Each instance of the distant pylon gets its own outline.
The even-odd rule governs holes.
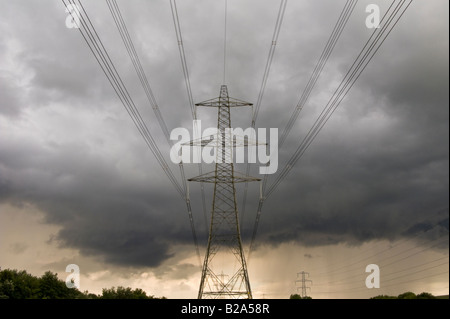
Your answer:
[[[214,189],[210,228],[207,248],[202,270],[202,274],[198,296],[199,299],[212,298],[217,299],[227,298],[244,299],[252,299],[252,295],[245,258],[242,246],[236,198],[235,183],[261,180],[235,172],[233,162],[233,150],[238,143],[228,134],[226,129],[231,129],[231,107],[239,107],[252,106],[252,104],[229,97],[227,86],[222,84],[219,98],[196,104],[196,106],[213,107],[218,108],[217,136],[215,136],[216,146],[216,158],[215,171],[187,180],[199,182],[214,183]],[[211,140],[202,139],[198,141],[191,141],[190,146],[206,146]],[[245,142],[243,146],[248,146],[249,142]],[[232,263],[237,263],[233,268]]]
[[[300,280],[296,280],[296,283],[300,282],[302,286],[298,287],[297,288],[297,292],[300,288],[301,290],[301,296],[302,298],[307,297],[307,292],[308,288],[310,290],[311,288],[307,286],[307,284],[309,281],[312,285],[312,280],[309,280],[305,278],[309,277],[309,273],[303,271],[298,273],[297,274],[297,279],[301,274],[301,278]]]

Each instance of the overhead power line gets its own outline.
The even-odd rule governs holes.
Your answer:
[[[419,278],[409,278],[405,281],[392,283],[387,285],[382,285],[380,289],[383,289],[389,287],[395,286],[397,287],[403,284],[408,284],[422,280],[444,275],[449,273],[448,267],[445,271],[434,274],[428,274]],[[326,294],[332,294],[346,292],[355,292],[355,293],[363,291],[367,291],[367,288],[360,285],[352,287],[345,289],[340,289],[337,291],[319,291],[315,293]]]
[[[279,175],[269,188],[265,198],[270,196],[302,156],[328,121],[334,112],[348,93],[367,66],[403,15],[412,2],[412,0],[407,4],[408,0],[401,0],[391,12],[392,5],[396,2],[394,0],[381,21],[382,27],[374,31],[355,61],[336,90],[312,127],[297,149]],[[389,14],[387,20],[384,24],[384,18]]]
[[[409,249],[403,251],[397,254],[376,261],[377,265],[384,269],[388,269],[387,267],[391,266],[400,262],[408,259],[431,250],[441,245],[446,241],[448,241],[448,237],[445,238],[441,237],[440,240],[437,239],[432,242],[438,241],[433,244],[414,252],[402,257],[403,258],[397,258],[399,256],[410,251],[419,248],[417,247],[413,247]],[[341,272],[336,273],[332,272],[329,272],[328,275],[333,274],[334,277],[338,274],[351,273],[357,273],[360,268],[361,270],[361,264],[359,264],[359,267],[353,267]],[[350,277],[332,281],[328,281],[327,284],[334,284],[338,282],[344,280],[351,279],[355,276],[348,276]],[[433,262],[439,261],[443,259],[448,259],[448,256],[443,256],[445,257],[438,258],[432,261]],[[384,264],[385,260],[392,258],[396,258],[390,263]],[[408,267],[408,270],[414,268],[416,267]],[[405,270],[399,271],[394,273],[397,273]],[[448,264],[448,260],[446,263]]]
[[[351,263],[347,260],[338,264],[334,264],[332,272],[348,269],[348,267],[358,263],[372,259],[375,257],[395,249],[401,249],[402,246],[407,243],[419,239],[424,236],[430,231],[437,226],[433,226],[433,227],[425,231],[418,231],[412,234],[410,238],[404,238],[396,242],[392,245],[380,251],[374,252],[379,248],[386,245],[386,242],[381,241],[376,245],[364,250],[364,254],[357,254],[358,257],[361,256],[361,258],[355,261],[351,261]],[[331,272],[326,270],[329,267],[324,266],[314,270],[316,271],[320,271],[315,274],[320,275],[328,274]],[[433,216],[427,216],[413,222],[417,224],[428,222],[431,219],[436,218]],[[440,212],[439,212],[434,215],[439,216]],[[448,233],[448,230],[445,231]]]
[[[159,149],[148,127],[144,121],[139,111],[124,84],[99,36],[94,27],[85,9],[80,0],[76,4],[75,0],[61,0],[74,19],[80,21],[79,30],[82,36],[120,100],[147,145],[157,160],[163,171],[181,197],[187,204],[191,225],[193,225],[193,220],[190,206],[190,202],[186,198],[185,191],[177,180]],[[198,244],[195,232],[195,229],[193,229],[194,242],[199,260],[200,262],[200,255],[198,249]],[[69,9],[69,5],[78,7],[82,10],[79,12],[73,12]]]
[[[181,197],[184,198],[183,190],[167,163],[148,128],[116,69],[109,55],[95,29],[85,9],[80,0],[76,4],[75,0],[61,0],[74,19],[80,19],[80,25],[79,30],[91,51],[126,110],[147,145],[154,155],[162,169]],[[75,13],[68,9],[70,5],[81,8],[80,16],[75,16]]]
[[[144,71],[138,55],[132,40],[129,34],[128,29],[122,15],[119,7],[116,0],[105,0],[108,6],[121,37],[132,62],[140,81],[143,87],[148,100],[158,120],[160,126],[169,145],[174,144],[170,140],[170,133],[161,113],[160,109],[157,103],[151,88],[147,77]]]
[[[260,89],[255,107],[252,118],[251,127],[253,132],[256,126],[256,123],[262,102],[264,96],[267,83],[270,72],[271,67],[275,53],[277,44],[286,9],[287,4],[287,0],[281,0],[276,22],[266,63],[264,71]],[[243,203],[241,213],[241,222],[242,224],[245,215],[248,190],[248,182],[244,184]],[[248,175],[250,174],[250,162],[248,162],[246,168],[245,174]],[[251,158],[253,149],[250,148],[249,158]],[[250,136],[251,141],[256,137]]]
[[[228,0],[225,0],[225,8],[224,31],[224,56],[223,75],[223,85],[226,85],[226,80],[227,54],[227,28],[228,4]]]
[[[435,263],[444,259],[448,259],[448,256],[446,256],[418,265],[409,267],[390,273],[386,273],[384,266],[381,266],[383,270],[383,283],[395,280],[402,277],[406,277],[418,273],[439,267],[449,264],[448,260],[427,268],[426,269],[422,269],[412,273],[407,273],[397,277],[388,279],[385,278],[396,274],[403,273],[407,272],[413,269],[428,265]],[[317,284],[317,286],[337,286],[348,285],[352,283],[360,283],[361,281],[359,278],[355,280],[350,279],[356,279],[354,275],[339,280],[331,281],[326,282]],[[361,273],[362,277],[363,276],[368,274]]]
[[[317,81],[321,74],[323,69],[326,64],[350,17],[356,5],[358,0],[348,0],[342,10],[330,36],[322,52],[307,84],[296,107],[295,107],[291,116],[282,134],[279,139],[278,147],[281,147],[292,128],[301,111],[306,103]],[[259,201],[252,233],[252,237],[249,252],[251,252],[255,239],[265,197],[263,196]],[[265,175],[262,182],[261,192],[265,194],[269,175]],[[245,207],[245,202],[247,193],[245,188],[244,197],[244,209]],[[266,164],[270,166],[270,162]],[[249,170],[249,165],[246,166]]]
[[[318,275],[329,274],[334,274],[347,273],[355,269],[351,267],[359,265],[362,262],[372,260],[376,257],[399,247],[401,247],[409,242],[424,236],[428,234],[426,233],[420,233],[416,236],[410,239],[406,239],[399,242],[393,246],[371,255],[357,260],[349,264],[340,267],[336,267],[332,270],[328,272],[322,272]],[[417,247],[412,247],[406,250],[403,248],[399,254],[392,255],[381,260],[388,259],[394,257],[412,250]],[[440,244],[440,242],[436,244],[429,247],[423,251],[434,248]],[[448,241],[448,237],[445,237],[446,238]],[[439,238],[442,239],[442,237]]]
[[[278,146],[281,148],[290,132],[294,124],[309,98],[309,97],[319,78],[341,35],[358,1],[359,0],[347,0],[345,5],[324,48],[302,94],[299,101],[295,107],[280,137]]]
[[[180,56],[182,67],[185,83],[188,99],[192,117],[194,121],[194,130],[198,131],[196,119],[197,120],[196,108],[194,102],[191,86],[189,72],[187,64],[186,56],[184,48],[183,40],[177,7],[175,0],[170,0],[170,3],[173,20]],[[206,202],[204,190],[204,185],[201,181],[200,186],[201,190],[202,206],[204,218],[205,226],[206,233],[208,233],[208,227],[206,207]],[[201,163],[199,163],[198,166],[199,175],[203,175],[203,171]],[[199,155],[200,154],[201,150],[198,150]]]
[[[276,190],[279,185],[286,177],[314,140],[358,79],[386,39],[392,31],[411,4],[413,0],[400,0],[393,10],[392,8],[396,0],[393,1],[381,21],[382,27],[374,31],[364,46],[342,81],[313,125],[285,166],[278,175],[260,201],[258,206],[257,215],[253,232],[249,253],[250,254],[253,248],[263,204],[266,199]]]
[[[167,142],[170,147],[174,144],[170,139],[170,134],[166,123],[161,113],[160,109],[152,92],[150,85],[139,58],[134,45],[127,28],[119,7],[116,0],[106,0],[108,6],[129,55],[151,107],[153,110],[160,126],[165,136]],[[179,167],[181,175],[185,201],[189,219],[195,247],[200,262],[200,256],[198,243],[193,215],[190,200],[187,191],[187,186],[183,162],[179,162]]]

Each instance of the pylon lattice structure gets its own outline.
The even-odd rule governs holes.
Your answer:
[[[309,273],[303,271],[296,274],[298,278],[300,274],[301,275],[301,279],[300,280],[296,280],[296,283],[300,282],[301,283],[301,287],[298,287],[297,290],[301,289],[301,297],[303,298],[307,297],[307,290],[308,290],[312,289],[306,284],[311,283],[312,285],[312,280],[309,280],[305,278],[309,277]]]
[[[227,298],[240,299],[251,299],[252,295],[241,238],[236,200],[236,183],[261,180],[235,172],[233,162],[233,152],[238,143],[242,146],[248,146],[249,141],[239,143],[237,138],[227,134],[231,128],[231,108],[253,106],[249,103],[229,97],[227,86],[222,84],[219,98],[196,104],[196,106],[213,107],[218,108],[218,115],[217,134],[215,138],[216,156],[215,171],[187,180],[199,182],[214,183],[214,188],[209,235],[206,253],[202,269],[202,274],[198,296],[199,299],[223,299]],[[190,142],[190,146],[211,146],[211,139]],[[229,266],[234,262],[234,267]]]

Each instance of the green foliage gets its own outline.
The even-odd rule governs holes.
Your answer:
[[[374,297],[370,298],[373,299],[436,299],[438,298],[429,293],[425,292],[423,292],[417,295],[415,293],[411,292],[406,292],[396,296],[398,297],[393,296],[381,295]]]
[[[158,299],[153,296],[147,296],[146,292],[139,288],[135,289],[121,287],[108,289],[103,289],[102,295],[91,294],[87,291],[81,292],[75,288],[68,288],[63,280],[58,279],[57,274],[48,271],[40,278],[33,276],[25,271],[7,269],[0,271],[0,299]]]
[[[28,299],[39,298],[39,279],[23,271],[11,270],[7,269],[0,272],[0,298],[5,299]]]
[[[378,295],[380,296],[376,296],[369,299],[396,299],[398,298],[394,296],[382,295]]]
[[[75,299],[84,297],[82,293],[76,289],[70,289],[66,287],[65,283],[57,278],[57,274],[48,271],[40,278],[35,277],[25,271],[21,271],[7,269],[0,272],[0,298],[5,299]]]
[[[437,299],[437,297],[435,297],[435,296],[431,294],[426,292],[422,292],[422,293],[417,295],[417,299]]]
[[[398,298],[399,299],[416,299],[417,297],[415,293],[411,292],[406,292],[404,293],[399,295]]]
[[[289,299],[312,299],[312,298],[308,296],[302,297],[298,294],[291,294]]]
[[[133,290],[130,288],[125,288],[121,286],[120,285],[117,289],[113,287],[109,289],[103,289],[101,298],[104,299],[155,299],[154,296],[147,296],[147,294],[143,290],[138,288]]]
[[[83,298],[83,294],[77,289],[67,287],[65,282],[58,279],[57,274],[48,271],[40,278],[39,285],[40,299],[78,299]]]

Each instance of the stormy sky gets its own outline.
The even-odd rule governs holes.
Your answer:
[[[109,276],[102,285],[145,285],[145,279],[154,278],[153,284],[174,286],[178,297],[195,297],[200,274],[185,206],[143,140],[77,29],[66,28],[67,13],[61,1],[0,0],[0,238],[0,267],[32,270],[38,274],[50,268],[64,276],[65,264],[79,263],[90,285],[86,289],[99,289],[95,281]],[[293,282],[299,270],[327,269],[336,264],[345,268],[345,260],[369,251],[374,256],[388,246],[393,258],[402,251],[404,243],[415,254],[409,261],[419,271],[447,256],[446,272],[435,287],[448,291],[449,167],[449,121],[448,0],[414,1],[414,2],[308,150],[265,204],[259,227],[254,262],[249,266],[250,277],[263,295],[287,298],[293,287],[270,286],[271,282]],[[257,123],[257,127],[283,129],[300,97],[345,3],[331,0],[310,1],[289,0]],[[117,1],[156,99],[169,129],[184,127],[192,132],[192,122],[169,0]],[[228,0],[227,37],[227,84],[232,97],[256,103],[271,42],[280,2],[273,0]],[[223,75],[224,1],[181,0],[177,2],[194,101],[199,102],[218,96]],[[359,1],[321,76],[285,144],[279,151],[279,170],[284,166],[330,98],[372,32],[365,25],[367,4],[376,3],[385,11],[391,1]],[[83,3],[105,47],[165,157],[169,162],[169,150],[109,11],[106,1],[96,0]],[[247,249],[251,237],[259,193],[258,183],[250,185],[242,229],[244,245]],[[198,184],[190,184],[196,229],[203,255],[207,233]],[[233,125],[245,128],[251,125],[252,109],[235,109],[233,113]],[[199,109],[198,116],[206,127],[216,125],[216,110]],[[260,266],[264,264],[276,274],[288,271],[279,268],[295,254],[298,258],[285,277],[264,273]],[[187,178],[198,175],[197,165],[186,165]],[[212,187],[206,186],[208,214],[212,198]],[[243,205],[241,184],[237,190],[239,210]],[[253,165],[251,175],[258,177],[258,165]],[[171,167],[180,182],[177,164]],[[315,280],[319,283],[322,272],[317,271]],[[213,171],[213,166],[204,165],[204,171]],[[238,165],[238,171],[245,171],[245,165]],[[170,290],[156,290],[170,296]],[[445,268],[433,269],[438,275]],[[395,271],[404,271],[398,263]]]

